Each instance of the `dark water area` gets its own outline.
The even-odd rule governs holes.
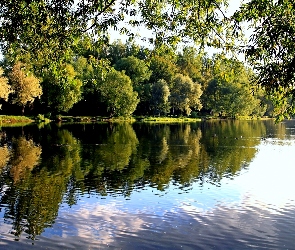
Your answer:
[[[211,121],[183,124],[143,124],[139,123],[93,124],[36,125],[21,127],[0,127],[0,249],[295,249],[295,121],[291,120],[276,124],[272,121]]]

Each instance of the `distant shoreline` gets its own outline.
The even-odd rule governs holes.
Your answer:
[[[21,116],[0,115],[0,126],[7,125],[24,125],[32,123],[40,123],[44,122],[47,123],[51,122],[74,123],[83,123],[106,122],[132,122],[155,123],[183,123],[198,122],[206,120],[206,121],[227,120],[264,120],[275,119],[268,117],[259,117],[243,116],[235,118],[217,117],[205,116],[201,116],[197,118],[185,117],[149,117],[126,117],[128,118],[120,117],[116,117],[108,118],[110,117],[87,116],[59,116],[54,119],[50,119],[46,118],[42,115],[38,115],[37,117]]]

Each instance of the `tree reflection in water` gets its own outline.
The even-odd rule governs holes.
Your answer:
[[[57,128],[45,127],[33,132],[29,135],[13,138],[13,130],[9,130],[10,136],[6,137],[3,131],[0,142],[1,204],[6,204],[3,209],[6,222],[13,224],[13,234],[19,238],[23,231],[28,234],[30,239],[34,239],[43,232],[45,228],[53,224],[58,212],[61,203],[65,202],[71,206],[76,203],[80,196],[84,194],[115,195],[129,196],[133,190],[149,185],[163,191],[172,183],[184,187],[188,187],[197,181],[201,184],[206,181],[218,184],[224,176],[231,176],[236,174],[243,168],[247,166],[256,153],[256,147],[260,142],[260,138],[266,134],[266,128],[264,122],[242,122],[224,121],[176,125],[160,124],[150,125],[136,124],[132,125],[127,123],[107,125],[102,124],[88,125],[75,125]]]

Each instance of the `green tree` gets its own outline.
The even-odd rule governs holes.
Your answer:
[[[244,86],[241,84],[234,84],[225,80],[221,78],[216,78],[209,82],[209,84],[203,95],[204,95],[204,103],[206,103],[206,108],[211,110],[211,114],[218,114],[224,116],[235,117],[238,115],[251,115],[255,109],[260,105],[260,100],[253,95],[249,85]]]
[[[130,57],[120,59],[114,66],[116,70],[120,71],[124,71],[127,76],[129,76],[135,89],[139,89],[141,84],[145,81],[149,80],[151,73],[148,67],[144,61],[137,58],[133,56],[128,56]]]
[[[74,67],[70,64],[66,64],[58,68],[52,69],[51,71],[47,71],[42,82],[42,85],[44,90],[44,94],[42,97],[42,101],[47,105],[45,106],[50,107],[51,111],[56,112],[62,112],[60,111],[66,112],[72,108],[74,104],[78,102],[81,98],[82,90],[82,82],[77,78],[77,74],[74,69]]]
[[[248,43],[244,49],[248,61],[256,72],[255,83],[264,88],[271,97],[276,108],[276,114],[280,120],[295,112],[294,103],[294,98],[295,94],[294,90],[295,84],[295,50],[293,38],[295,35],[295,8],[294,1],[290,0],[270,1],[265,1],[251,0],[243,4],[240,8],[233,16],[234,20],[239,24],[236,27],[240,28],[240,23],[246,22],[250,25],[252,32]]]
[[[132,56],[141,60],[145,60],[148,56],[149,52],[147,48],[141,47],[133,42],[126,41],[128,42],[124,43],[120,40],[115,40],[113,43],[109,44],[104,44],[100,46],[100,50],[99,57],[102,58],[108,59],[111,63],[113,65],[117,64],[120,59]]]
[[[178,54],[177,59],[177,64],[180,69],[180,71],[183,75],[187,75],[195,82],[197,82],[203,85],[205,80],[205,73],[206,71],[204,63],[204,58],[205,54],[201,52],[198,52],[196,48],[192,47],[185,47],[182,52],[182,53]]]
[[[29,72],[25,72],[25,65],[19,62],[17,62],[13,67],[11,72],[9,74],[9,78],[11,82],[11,86],[15,94],[13,98],[13,103],[17,104],[22,107],[22,114],[24,114],[24,110],[25,106],[29,103],[32,103],[35,99],[36,97],[40,98],[42,94],[42,90],[39,79],[37,79],[34,75]]]
[[[201,85],[197,83],[194,83],[189,76],[185,76],[180,74],[177,74],[173,80],[171,91],[171,93],[170,100],[173,111],[178,110],[185,113],[186,115],[190,115],[191,111],[191,107],[197,110],[200,110],[202,106],[201,101],[200,103],[200,98],[202,94]]]
[[[150,83],[154,83],[162,79],[166,81],[169,87],[171,87],[171,83],[173,78],[177,72],[178,71],[177,67],[174,63],[174,62],[162,56],[156,56],[158,55],[154,56],[150,59],[150,69],[152,73],[150,79]]]
[[[165,80],[160,80],[151,85],[151,97],[150,104],[152,111],[153,109],[154,114],[165,114],[169,112],[170,108],[169,98],[170,96],[170,91],[168,86]]]
[[[216,1],[206,0],[200,0],[197,5],[194,1],[176,1],[172,2],[167,0],[159,2],[155,2],[147,0],[139,1],[129,1],[131,0],[118,1],[114,0],[85,2],[81,0],[77,1],[72,1],[64,0],[58,1],[34,0],[30,1],[22,0],[16,1],[10,0],[0,2],[0,35],[2,46],[9,45],[11,49],[18,47],[24,50],[36,51],[45,49],[52,55],[56,56],[61,55],[66,48],[72,46],[74,39],[88,32],[97,35],[104,35],[109,28],[117,28],[120,21],[127,20],[131,26],[142,26],[156,33],[155,38],[148,40],[154,44],[165,43],[169,43],[174,44],[182,39],[205,43],[216,44],[218,45],[218,41],[222,41],[219,36],[225,25],[222,21],[223,17],[222,6],[227,3],[227,0],[220,0]],[[125,25],[119,30],[133,38],[135,35]],[[137,21],[140,15],[141,20]]]
[[[97,59],[92,56],[89,56],[89,58],[87,58],[80,56],[73,61],[73,65],[75,70],[77,74],[77,78],[83,83],[83,93],[84,99],[89,94],[93,94],[93,93],[98,91],[99,85],[105,78],[107,74],[111,69],[110,63],[108,59]]]
[[[92,56],[88,57],[90,58],[79,57],[73,61],[73,65],[77,73],[77,77],[82,83],[82,96],[81,100],[75,107],[74,111],[83,112],[84,115],[96,115],[104,108],[105,104],[102,99],[101,93],[99,87],[100,89],[101,84],[104,80],[111,68],[109,60],[104,58],[98,60]],[[106,115],[101,112],[100,115]]]
[[[102,97],[107,106],[108,111],[111,116],[129,116],[134,112],[139,101],[137,97],[137,93],[133,89],[132,84],[130,78],[123,73],[113,69],[107,74],[105,78],[102,82],[99,88]]]
[[[151,72],[148,67],[147,63],[143,60],[141,60],[133,56],[129,56],[126,58],[122,58],[118,60],[114,67],[115,67],[115,69],[119,71],[123,71],[126,75],[130,77],[132,84],[134,90],[138,93],[138,97],[140,101],[137,109],[141,112],[143,111],[145,106],[148,105],[150,86],[148,85],[148,81],[151,75]]]
[[[212,114],[215,114],[234,117],[238,115],[248,115],[265,113],[260,107],[261,103],[259,96],[253,94],[252,91],[250,81],[253,76],[253,72],[249,69],[245,67],[243,63],[235,59],[229,59],[222,55],[215,55],[212,60],[211,73],[213,78],[209,82],[202,96],[202,102],[205,109],[210,110]]]
[[[115,41],[104,49],[101,54],[102,57],[105,58],[109,59],[112,65],[116,64],[121,58],[125,58],[128,57],[127,48],[126,44],[124,44],[121,40],[117,40]]]

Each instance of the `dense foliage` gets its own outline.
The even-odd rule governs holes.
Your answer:
[[[185,47],[183,51],[176,53],[168,48],[154,49],[144,49],[135,44],[125,43],[117,41],[108,46],[104,45],[104,50],[100,51],[100,45],[96,45],[92,39],[87,37],[92,49],[85,45],[85,40],[81,40],[77,52],[72,51],[72,57],[58,66],[54,65],[44,68],[43,63],[37,64],[28,62],[24,63],[17,62],[10,68],[10,57],[6,55],[3,66],[6,70],[13,92],[10,99],[13,103],[17,103],[24,107],[31,107],[25,112],[49,114],[67,113],[82,115],[127,116],[134,114],[139,115],[168,115],[185,116],[203,114],[210,114],[220,116],[235,117],[239,115],[252,115],[263,116],[265,111],[262,101],[263,93],[259,96],[252,95],[250,83],[253,72],[237,59],[226,57],[222,54],[216,54],[210,59],[206,54],[191,47]],[[11,104],[6,104],[2,112],[8,112]],[[36,97],[41,97],[34,102],[34,107],[32,104]],[[2,78],[4,87],[6,78]]]
[[[5,72],[0,85],[2,102],[13,89],[4,83],[14,65],[20,62],[40,82],[43,92],[41,99],[34,102],[34,112],[53,113],[72,112],[91,108],[93,114],[111,115],[111,109],[102,94],[102,85],[110,72],[120,71],[130,78],[133,91],[137,92],[139,103],[129,110],[139,115],[154,114],[168,114],[187,115],[203,107],[203,111],[229,116],[259,114],[264,113],[266,103],[273,100],[274,109],[273,114],[282,119],[294,112],[294,26],[294,3],[290,0],[268,1],[251,0],[241,4],[239,9],[231,16],[227,16],[228,0],[169,1],[132,0],[83,1],[61,0],[46,1],[8,0],[0,2],[0,43],[4,58],[2,65]],[[241,79],[235,80],[231,77],[224,77],[231,75],[230,70],[237,74],[236,63],[231,63],[221,60],[226,72],[219,73],[214,70],[217,66],[216,58],[210,58],[194,48],[202,49],[206,46],[214,46],[227,51],[242,47],[253,73],[245,65],[241,65]],[[112,28],[129,36],[129,41],[139,36],[152,45],[152,49],[142,48],[131,42],[124,44],[117,42],[109,44],[109,32]],[[188,77],[192,80],[193,88],[186,85],[185,89],[195,89],[199,94],[191,94],[187,97],[177,95],[176,74],[181,74],[184,78]],[[163,106],[163,100],[159,102],[151,95],[159,93],[155,86],[163,80],[167,83],[165,94],[169,93],[168,101],[164,101],[166,107],[155,107],[156,102]],[[242,45],[242,26],[245,21],[252,27],[249,41]],[[14,101],[23,107],[33,103],[32,98],[22,102],[16,101],[15,97],[24,95],[14,92]],[[253,84],[261,87],[253,98],[249,89]],[[189,42],[195,46],[185,46],[178,55],[177,45]],[[139,34],[134,33],[134,26],[139,30],[148,30]],[[233,107],[228,107],[229,103],[241,103]],[[238,61],[227,55],[227,59],[232,62]],[[257,108],[261,99],[263,108]],[[39,97],[41,92],[37,92],[34,97]],[[185,80],[186,84],[191,85],[190,80]]]
[[[291,0],[265,1],[256,0],[252,0],[241,5],[240,9],[234,14],[233,18],[238,24],[247,21],[253,31],[250,36],[249,42],[243,49],[247,59],[257,73],[255,79],[255,83],[259,86],[265,89],[272,99],[275,106],[275,113],[280,120],[293,114],[295,110],[294,105],[295,89],[295,48],[294,44],[295,28],[295,2]]]
[[[127,116],[134,114],[139,115],[158,115],[195,116],[199,113],[228,117],[235,117],[241,115],[251,115],[262,116],[266,111],[262,102],[263,92],[258,95],[252,95],[250,82],[254,73],[241,62],[233,58],[229,59],[222,54],[217,54],[210,58],[204,53],[187,46],[183,51],[175,53],[167,47],[152,50],[144,49],[135,44],[125,43],[118,41],[104,47],[104,51],[99,51],[100,45],[96,45],[92,39],[88,36],[88,43],[91,47],[85,46],[85,37],[79,41],[79,51],[73,51],[70,59],[62,63],[59,67],[55,65],[45,68],[41,61],[39,65],[25,60],[25,63],[16,62],[10,69],[10,57],[6,55],[3,66],[6,70],[10,85],[6,85],[3,77],[3,88],[10,92],[10,86],[14,93],[10,95],[11,102],[21,105],[24,111],[25,106],[31,107],[25,112],[49,114],[67,113],[82,115]],[[6,104],[2,112],[7,112],[12,104]],[[32,104],[36,97],[41,97],[34,102],[34,107]]]
[[[12,102],[21,106],[22,106],[23,109],[22,113],[24,112],[24,108],[27,103],[32,103],[36,97],[40,97],[42,94],[42,89],[37,78],[29,72],[25,72],[25,65],[19,62],[17,62],[13,67],[10,73],[9,74],[11,85],[14,95]]]
[[[27,50],[38,52],[42,50],[54,57],[57,58],[70,46],[75,39],[80,37],[86,32],[100,36],[105,36],[109,28],[121,29],[119,30],[133,38],[136,34],[126,27],[134,26],[148,29],[155,34],[151,37],[145,37],[154,44],[158,44],[164,42],[175,43],[181,39],[200,41],[200,42],[217,43],[220,39],[219,33],[223,30],[222,13],[222,7],[227,4],[227,0],[174,1],[128,0],[84,1],[80,0],[76,1],[70,0],[32,0],[7,0],[0,3],[0,35],[1,43],[4,48]],[[123,22],[124,26],[118,26]]]
[[[3,71],[1,67],[0,69],[0,98],[1,98],[7,101],[10,93],[12,92],[11,86],[8,84],[8,80],[7,78],[2,76],[3,75]]]

